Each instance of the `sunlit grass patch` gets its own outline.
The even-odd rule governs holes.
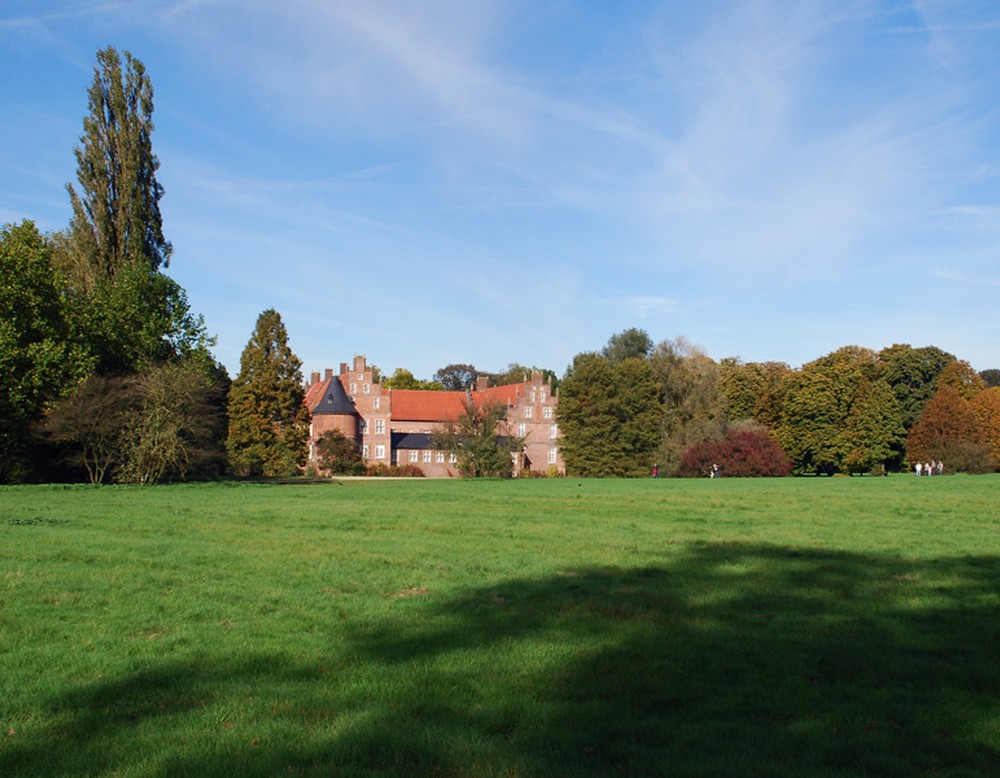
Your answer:
[[[324,486],[198,485],[148,489],[0,488],[0,736],[0,775],[268,775],[279,774],[554,775],[1000,775],[1000,585],[1000,518],[994,508],[1000,479],[994,478],[899,478],[712,481],[353,482]]]

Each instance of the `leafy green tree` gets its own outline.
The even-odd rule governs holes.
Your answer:
[[[648,475],[655,461],[655,455],[660,439],[660,424],[662,409],[660,398],[661,388],[652,367],[646,359],[630,358],[616,364],[598,354],[584,353],[576,356],[561,384],[557,414],[561,435],[561,449],[569,474],[582,476],[639,477]]]
[[[665,340],[656,346],[649,360],[662,390],[661,442],[658,457],[663,472],[674,473],[685,450],[698,443],[719,441],[723,435],[726,421],[723,408],[723,398],[718,387],[719,367],[701,348],[681,337]]]
[[[0,481],[22,480],[31,476],[32,425],[40,420],[46,405],[81,379],[89,367],[86,353],[69,335],[69,328],[46,241],[32,222],[26,220],[19,224],[0,227]]]
[[[62,449],[69,465],[85,469],[91,483],[102,483],[110,478],[123,483],[150,484],[165,480],[219,476],[225,468],[225,410],[223,401],[225,374],[219,367],[210,372],[195,359],[162,364],[129,376],[90,376],[51,409],[41,429]]]
[[[553,390],[558,389],[559,377],[551,370],[535,367],[530,367],[516,363],[510,363],[502,372],[487,374],[493,386],[501,386],[519,383],[529,380],[535,372],[541,372],[544,381],[551,382]]]
[[[630,328],[612,336],[600,354],[613,363],[620,363],[627,359],[634,358],[644,359],[649,357],[653,350],[653,341],[645,330],[634,328]]]
[[[397,368],[394,372],[392,376],[382,380],[382,387],[388,389],[417,390],[441,390],[443,387],[438,381],[424,381],[416,378],[411,371],[403,368]]]
[[[330,430],[321,435],[315,445],[317,455],[322,469],[329,473],[336,474],[363,474],[365,467],[357,443],[336,430]]]
[[[829,474],[850,471],[852,461],[856,467],[891,450],[900,433],[893,420],[895,411],[881,390],[871,388],[879,373],[878,357],[873,351],[855,346],[846,346],[806,365],[784,383],[781,417],[776,430],[778,441],[791,459],[796,473],[812,472]]]
[[[988,388],[1000,387],[1000,369],[992,368],[986,370],[980,371],[979,376],[981,377]]]
[[[474,385],[480,373],[473,365],[465,364],[451,364],[442,368],[435,373],[433,380],[437,382],[447,391],[463,391]]]
[[[899,405],[904,426],[908,431],[917,420],[924,405],[936,390],[937,379],[944,367],[955,360],[955,356],[934,346],[915,348],[907,344],[895,344],[880,351],[878,357],[882,376],[893,390]]]
[[[718,387],[725,416],[729,422],[747,419],[753,419],[767,426],[773,426],[779,417],[781,383],[792,371],[788,364],[775,362],[754,362],[744,363],[737,358],[728,358],[720,361],[719,366]]]
[[[905,441],[905,431],[897,399],[888,383],[881,378],[874,381],[862,379],[852,404],[843,433],[845,457],[842,468],[851,472],[885,471],[891,466],[898,466],[903,454]]]
[[[173,479],[185,480],[190,476],[220,476],[225,469],[225,419],[222,399],[223,383],[220,377],[209,375],[194,359],[182,362],[166,363],[127,378],[127,386],[133,399],[125,404],[126,411],[120,429],[122,440],[122,462],[115,479],[127,483],[150,484]]]
[[[159,270],[169,264],[172,247],[164,237],[159,203],[164,191],[156,178],[159,163],[152,150],[152,85],[142,63],[126,52],[124,61],[112,46],[98,52],[93,81],[88,93],[89,113],[83,120],[84,132],[76,149],[78,188],[68,185],[73,214],[69,232],[53,237],[54,253],[63,274],[74,339],[86,345],[94,357],[97,373],[127,374],[166,360],[198,350],[207,352],[212,343],[205,331],[203,318],[191,314],[184,289]]]
[[[459,471],[465,477],[510,478],[513,472],[513,455],[523,448],[523,440],[505,433],[506,406],[495,402],[477,403],[469,396],[463,404],[463,412],[457,421],[446,425],[432,435],[433,445],[438,449],[455,453]]]
[[[271,308],[260,313],[253,333],[241,356],[241,369],[229,392],[229,432],[227,443],[230,466],[235,474],[243,476],[288,476],[296,474],[306,462],[309,415],[305,405],[300,361],[288,345],[287,331],[279,313]]]

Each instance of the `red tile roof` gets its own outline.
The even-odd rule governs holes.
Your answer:
[[[465,392],[423,390],[408,390],[394,389],[391,394],[391,416],[393,420],[439,422],[456,421],[461,415],[464,409],[467,396]],[[513,404],[525,391],[525,384],[514,384],[506,386],[494,387],[481,391],[472,392],[473,401],[479,404],[490,402],[496,402],[506,405]]]
[[[313,385],[306,390],[304,399],[304,403],[311,413],[323,397],[326,389],[330,381],[335,379],[325,379]]]
[[[457,421],[464,409],[468,393],[460,391],[410,390],[395,389],[391,393],[391,416],[393,420],[437,422]],[[506,405],[512,405],[529,390],[530,385],[526,383],[518,383],[472,392],[473,400],[478,404],[497,402]],[[304,401],[308,409],[313,412],[326,395],[331,381],[340,380],[336,376],[321,381],[306,389]]]

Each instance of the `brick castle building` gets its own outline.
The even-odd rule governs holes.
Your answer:
[[[457,421],[469,400],[479,405],[497,402],[507,407],[507,415],[499,434],[513,435],[524,440],[523,448],[514,458],[514,476],[533,472],[565,474],[565,466],[559,451],[556,419],[557,393],[538,371],[521,383],[490,387],[483,378],[468,392],[390,389],[373,380],[373,371],[361,354],[355,357],[352,366],[342,362],[338,376],[329,368],[323,376],[314,371],[306,388],[305,402],[311,414],[309,460],[311,465],[318,466],[315,444],[324,433],[333,430],[356,442],[366,463],[416,466],[428,477],[453,477],[459,475],[454,455],[433,448],[432,433],[447,423]]]

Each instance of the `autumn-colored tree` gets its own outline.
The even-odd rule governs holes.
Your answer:
[[[279,313],[272,308],[260,313],[252,336],[241,356],[241,369],[229,392],[229,432],[227,443],[230,466],[234,473],[241,476],[291,476],[299,472],[307,457],[308,411],[305,406],[300,361],[289,346],[287,332]]]
[[[873,351],[855,346],[847,346],[807,364],[784,384],[781,417],[775,431],[779,442],[792,460],[795,471],[801,473],[825,473],[846,472],[849,468],[847,457],[855,449],[849,437],[853,413],[855,428],[861,423],[857,402],[863,398],[862,387],[874,380],[877,371],[876,356]],[[885,430],[885,438],[896,432]]]
[[[975,396],[971,403],[979,425],[979,432],[980,440],[989,447],[992,459],[994,463],[1000,464],[1000,386],[993,386],[986,389]]]
[[[950,471],[986,472],[995,468],[996,464],[991,458],[989,445],[984,439],[980,423],[972,403],[963,397],[960,389],[950,383],[941,386],[924,407],[917,422],[911,430],[907,439],[907,458],[911,462],[943,461]]]
[[[983,378],[973,369],[969,363],[963,360],[954,360],[943,368],[937,379],[937,387],[950,386],[956,389],[963,398],[970,401],[987,387]]]

